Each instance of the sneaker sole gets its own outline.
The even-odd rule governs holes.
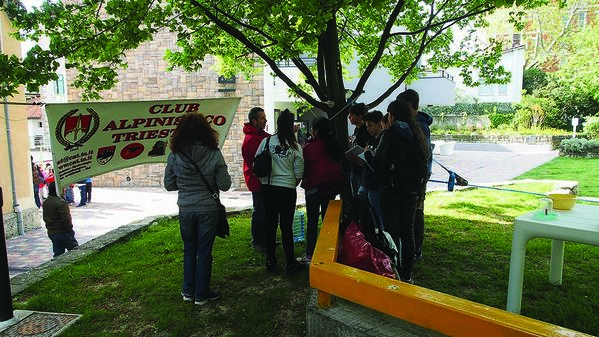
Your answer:
[[[194,300],[194,298],[190,296],[185,295],[182,291],[181,294],[181,295],[184,302],[193,302]]]
[[[214,301],[220,298],[221,296],[222,295],[218,295],[217,297],[208,298],[204,300],[200,301],[195,301],[194,305],[204,305],[210,302],[210,301]]]
[[[297,261],[302,264],[306,265],[310,265],[311,261],[311,259],[309,260],[302,257],[298,257],[297,259],[296,257],[296,261]]]

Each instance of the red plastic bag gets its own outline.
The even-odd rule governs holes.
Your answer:
[[[380,250],[372,246],[365,238],[363,234],[359,229],[359,224],[354,221],[352,221],[344,233],[342,247],[338,260],[340,263],[380,275],[395,279],[395,274],[392,267],[390,258]]]

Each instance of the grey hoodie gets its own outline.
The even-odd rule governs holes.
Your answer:
[[[172,191],[178,190],[178,199],[177,203],[179,210],[185,212],[214,211],[218,210],[217,205],[204,182],[194,166],[189,161],[186,157],[177,153],[170,153],[168,159],[165,171],[164,182],[165,190]],[[202,144],[195,144],[190,148],[184,152],[195,161],[210,186],[214,192],[227,191],[230,187],[232,182],[222,153],[218,150],[213,150]]]

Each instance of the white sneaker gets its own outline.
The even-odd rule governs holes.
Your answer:
[[[311,261],[312,258],[306,255],[305,255],[301,257],[298,257],[296,260],[301,263],[306,265],[310,265]]]

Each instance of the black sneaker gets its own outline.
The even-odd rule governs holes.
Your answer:
[[[422,248],[419,248],[415,250],[414,262],[415,261],[423,260]]]
[[[399,269],[398,272],[401,281],[406,283],[413,284],[415,284],[414,283],[411,272],[406,272],[405,270]]]
[[[198,298],[195,302],[195,305],[204,305],[211,301],[213,301],[218,299],[221,297],[221,293],[217,291],[211,291],[209,295],[205,298],[200,300]]]
[[[266,247],[264,245],[258,244],[252,244],[252,248],[256,251],[259,252],[263,253],[261,252],[266,252]]]
[[[277,266],[277,261],[276,259],[272,260],[269,260],[267,259],[265,264],[266,272],[273,272],[276,270]]]
[[[408,278],[408,279],[400,277],[400,280],[403,282],[411,284],[414,284],[414,282],[413,278]]]
[[[305,269],[305,265],[296,261],[295,261],[286,266],[286,274],[290,276],[294,275],[304,270]]]

